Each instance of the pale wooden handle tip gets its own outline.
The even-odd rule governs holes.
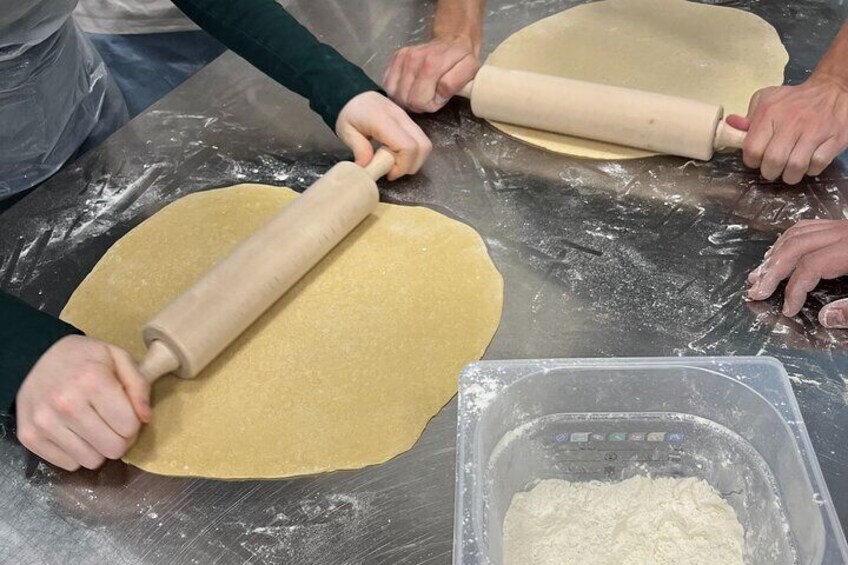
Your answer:
[[[742,149],[747,133],[747,132],[735,128],[727,124],[726,121],[723,120],[718,123],[714,144],[715,149],[727,148]]]
[[[375,153],[372,159],[364,168],[365,170],[371,177],[375,181],[386,175],[394,167],[395,159],[393,153],[384,147],[380,147]]]
[[[165,344],[159,340],[155,340],[150,343],[148,351],[139,366],[140,371],[151,384],[164,375],[174,372],[180,367],[180,361],[176,354]]]
[[[464,86],[457,94],[462,97],[467,99],[471,99],[473,88],[474,83],[475,82],[471,81]]]

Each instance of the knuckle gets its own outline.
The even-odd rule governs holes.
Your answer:
[[[764,154],[764,150],[761,146],[757,145],[751,145],[746,148],[745,155],[759,162],[762,161]]]
[[[795,157],[791,157],[787,163],[787,171],[797,172],[804,171],[808,168],[807,167],[809,161],[802,158]]]
[[[25,447],[30,448],[38,442],[40,436],[32,426],[23,424],[18,427],[17,433],[17,437],[20,443]]]
[[[768,180],[775,180],[784,168],[783,164],[774,159],[767,158],[763,160],[761,167],[761,175]]]
[[[421,65],[420,71],[421,75],[427,78],[434,78],[437,74],[439,66],[439,60],[433,55],[431,54],[423,58]]]
[[[85,458],[85,461],[81,461],[82,466],[86,468],[91,470],[95,470],[101,466],[102,466],[105,461],[105,457],[99,454],[93,454]]]
[[[764,94],[758,101],[758,103],[755,114],[759,120],[767,117],[771,115],[774,107],[775,103],[772,99],[768,94]]]
[[[109,459],[115,460],[120,458],[127,450],[129,446],[127,441],[123,440],[116,440],[106,445],[102,446],[101,454]]]
[[[779,175],[772,170],[773,169],[768,168],[764,165],[761,170],[761,176],[767,181],[771,182],[777,179]]]
[[[798,184],[802,180],[803,176],[802,174],[798,174],[787,172],[785,172],[782,177],[782,181],[787,185],[792,186]]]
[[[49,431],[53,426],[53,418],[48,408],[40,408],[35,410],[32,416],[32,420],[33,432],[40,431]]]
[[[763,157],[762,164],[763,168],[778,168],[782,169],[785,165],[786,161],[775,155],[775,151],[770,151]]]
[[[810,162],[810,170],[822,170],[830,164],[830,160],[824,157],[820,156],[813,156]]]
[[[50,403],[55,412],[66,417],[72,417],[78,413],[78,404],[71,395],[65,392],[53,394]]]
[[[767,86],[762,88],[755,92],[754,96],[760,98],[769,95],[775,91],[779,87],[771,86]]]
[[[743,161],[748,167],[754,168],[758,166],[762,161],[764,154],[764,150],[761,145],[756,145],[751,142],[747,142],[743,148]]]
[[[445,97],[459,89],[460,79],[451,74],[449,74],[440,78],[437,85],[437,91],[444,97]]]
[[[133,415],[123,435],[130,437],[135,437],[141,429],[141,422]],[[125,450],[129,448],[130,444],[129,440],[126,440]]]
[[[96,393],[101,389],[103,381],[103,376],[99,369],[93,367],[89,367],[79,375],[77,382],[79,389],[83,392],[89,395]]]

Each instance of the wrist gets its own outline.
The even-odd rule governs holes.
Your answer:
[[[441,33],[439,34],[433,33],[433,40],[448,43],[460,45],[473,53],[475,57],[479,57],[481,45],[480,39],[476,39],[467,33]]]
[[[825,84],[837,87],[848,94],[848,73],[842,70],[825,67],[823,68],[816,68],[807,81],[816,84]]]
[[[442,41],[448,43],[460,44],[473,52],[475,56],[479,56],[482,40],[482,28],[478,26],[467,25],[465,26],[460,26],[449,24],[440,26],[438,22],[433,26],[432,37],[433,40]]]

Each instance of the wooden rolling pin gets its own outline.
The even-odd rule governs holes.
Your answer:
[[[387,149],[379,149],[365,169],[349,162],[338,163],[321,178],[235,249],[185,292],[172,301],[143,328],[143,337],[149,350],[139,366],[151,383],[161,376],[173,372],[184,378],[194,377],[300,279],[376,208],[379,198],[376,182],[394,166],[394,157]]]
[[[720,106],[693,100],[649,92],[484,65],[459,95],[470,99],[472,112],[480,118],[547,131],[702,160],[710,160],[715,150],[722,148],[741,148],[746,134],[727,125],[723,120],[724,109]]]

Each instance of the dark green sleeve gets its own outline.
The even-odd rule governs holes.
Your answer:
[[[311,106],[334,131],[338,115],[344,105],[355,96],[367,91],[380,91],[379,87],[358,67],[349,62],[331,47],[320,42],[291,16],[274,0],[172,0],[175,5],[202,28],[253,65],[287,88],[307,98]]]
[[[64,336],[83,333],[70,325],[31,307],[22,301],[0,291],[0,412],[9,412],[19,388],[32,366],[50,346]]]

